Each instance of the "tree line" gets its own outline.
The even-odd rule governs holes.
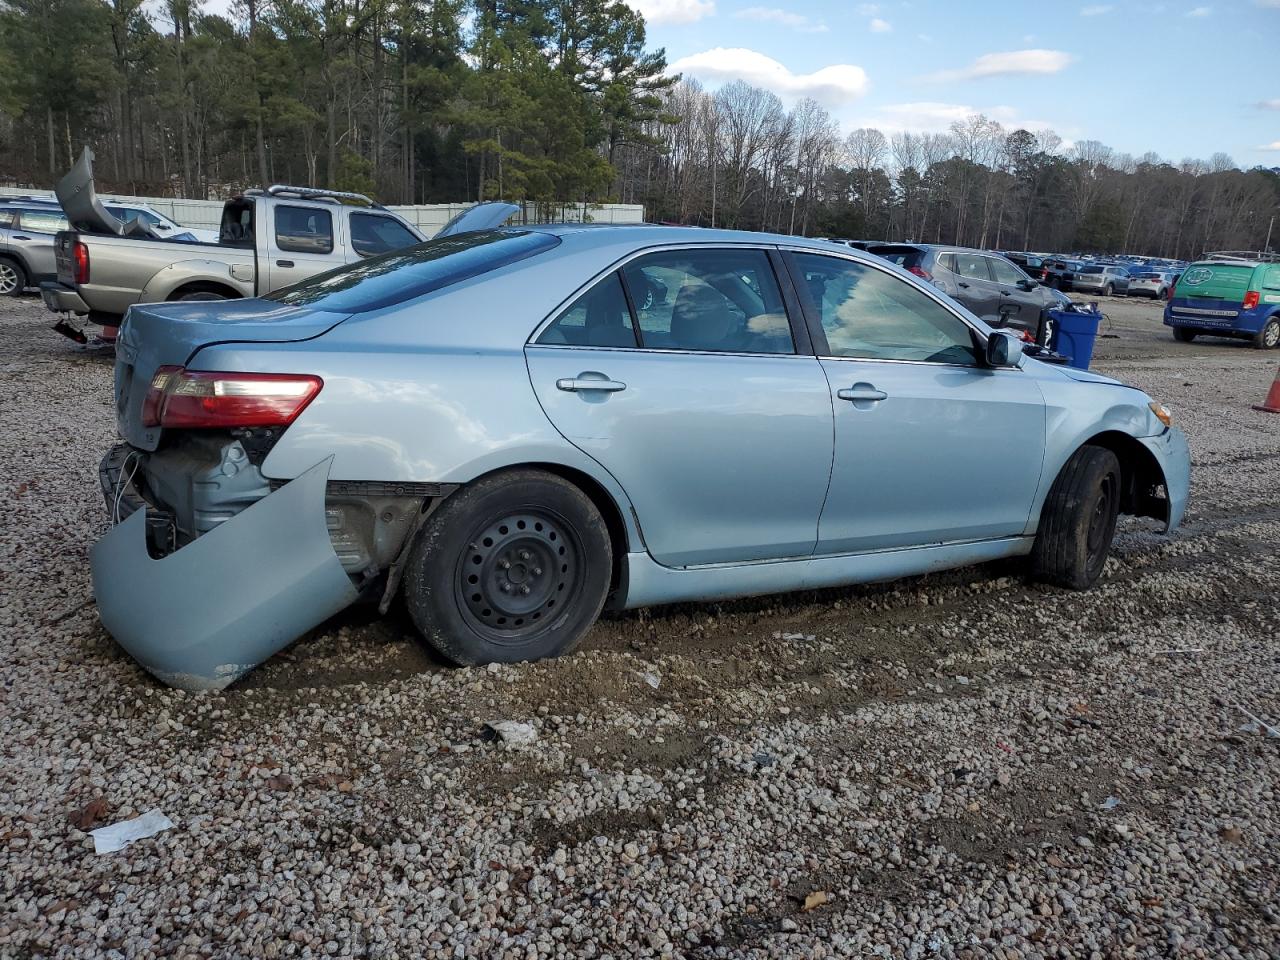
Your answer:
[[[650,220],[815,235],[944,242],[1005,249],[1117,251],[1192,258],[1207,248],[1261,248],[1280,199],[1280,176],[1273,170],[1242,171],[1225,155],[1169,162],[1152,153],[1136,158],[1089,140],[1066,145],[1050,130],[1007,129],[980,114],[955,122],[946,133],[842,131],[821,104],[805,99],[788,108],[772,93],[735,81],[714,92],[668,74],[665,51],[648,49],[643,17],[618,0],[236,0],[229,18],[202,11],[199,0],[165,0],[160,8],[135,0],[0,0],[0,180],[49,187],[88,143],[105,191],[209,198],[263,183],[290,182],[364,192],[396,204],[496,198],[540,202],[641,202]]]

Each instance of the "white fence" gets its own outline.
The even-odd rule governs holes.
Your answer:
[[[644,207],[637,204],[560,204],[554,206],[554,215],[547,217],[532,203],[526,203],[523,218],[518,213],[510,222],[587,222],[617,224],[631,224],[644,222]],[[129,197],[132,201],[144,203],[184,226],[196,228],[215,229],[219,227],[223,203],[219,201],[146,197]],[[429,236],[455,216],[472,205],[468,203],[458,204],[394,205],[387,208],[412,223]],[[52,196],[51,191],[0,187],[0,196]],[[122,194],[101,197],[125,199]]]

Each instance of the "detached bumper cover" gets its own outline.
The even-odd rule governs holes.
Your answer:
[[[92,581],[101,621],[120,645],[163,683],[191,691],[222,689],[320,623],[352,603],[358,595],[333,550],[325,523],[325,495],[331,458],[320,463],[218,527],[161,560],[151,559],[146,546],[146,510],[137,510],[94,545],[91,552]]]
[[[1189,449],[1185,436],[1181,430],[1175,427],[1171,427],[1155,437],[1137,438],[1154,456],[1163,473],[1168,504],[1168,514],[1165,531],[1171,531],[1180,524],[1186,509],[1190,483],[1190,462]]]

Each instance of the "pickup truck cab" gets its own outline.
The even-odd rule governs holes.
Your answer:
[[[1171,327],[1176,340],[1189,342],[1202,335],[1249,339],[1260,349],[1280,348],[1280,260],[1269,254],[1211,254],[1207,259],[1192,264],[1182,273],[1164,310],[1163,323]]]
[[[40,284],[45,307],[56,313],[82,316],[104,327],[104,336],[110,339],[125,313],[133,304],[186,300],[219,300],[259,296],[362,259],[419,243],[429,238],[414,226],[361,194],[279,185],[262,190],[249,190],[225,202],[216,243],[171,242],[158,237],[141,221],[124,222],[112,216],[93,193],[92,152],[87,150],[55,190],[72,227],[57,234],[55,244],[56,280]],[[439,235],[500,225],[517,208],[514,204],[492,203],[470,208],[445,227]],[[65,315],[55,329],[81,340]]]

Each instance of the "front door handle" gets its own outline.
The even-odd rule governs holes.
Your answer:
[[[842,388],[837,391],[837,397],[842,400],[854,402],[878,402],[887,399],[887,393],[877,389],[867,383],[859,383],[850,388]]]
[[[594,391],[612,393],[627,389],[625,383],[609,379],[602,374],[587,371],[574,378],[561,378],[556,381],[557,389],[568,392],[585,392]]]
[[[294,261],[290,260],[278,260],[274,262],[277,267],[288,268],[292,268],[294,265]]]
[[[31,237],[24,235],[15,235],[13,239],[17,240],[26,241],[31,240]]]
[[[970,285],[966,282],[960,281],[956,284],[961,288],[967,289]]]

